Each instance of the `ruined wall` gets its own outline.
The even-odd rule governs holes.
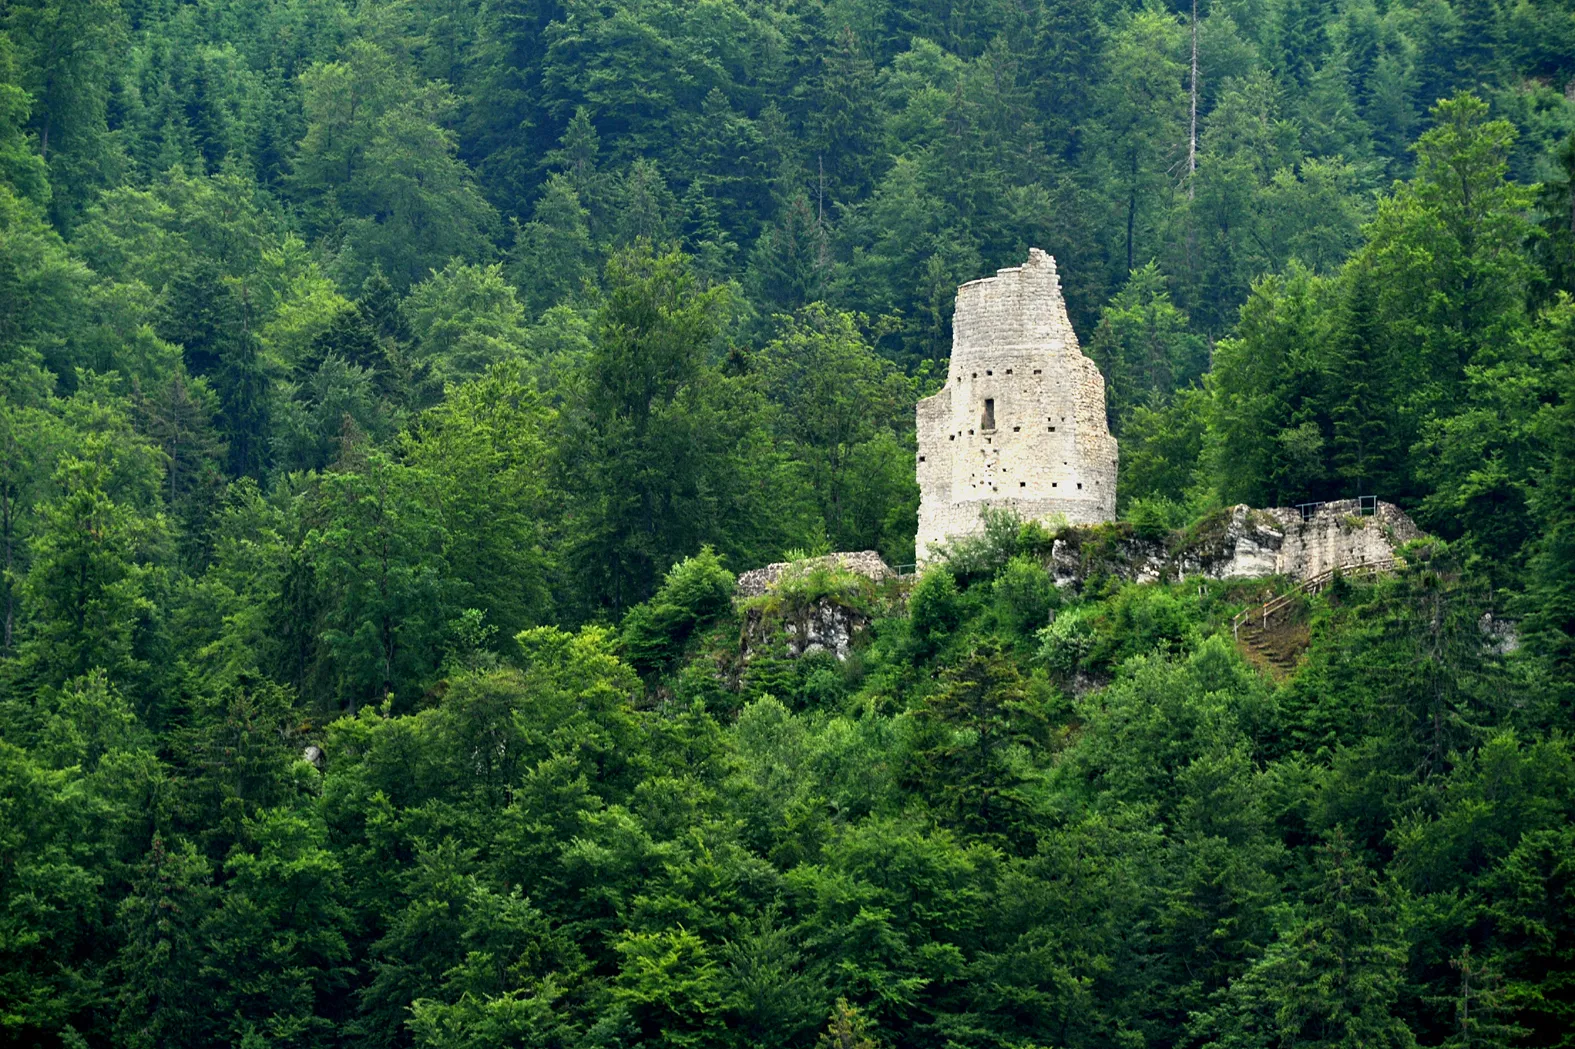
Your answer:
[[[1137,583],[1172,582],[1195,576],[1221,580],[1257,578],[1278,575],[1306,580],[1327,570],[1389,560],[1402,545],[1424,535],[1399,507],[1382,501],[1365,517],[1355,499],[1325,503],[1306,519],[1296,508],[1253,509],[1245,505],[1231,506],[1195,535],[1160,541],[1117,532],[1098,541],[1092,533],[1070,532],[1055,541],[1048,567],[1057,586],[1079,588],[1088,577],[1106,574]]]
[[[1274,508],[1258,512],[1273,519],[1281,538],[1273,553],[1273,573],[1306,579],[1331,569],[1390,558],[1398,547],[1423,535],[1406,513],[1392,504],[1379,502],[1370,516],[1362,516],[1357,500],[1326,502],[1306,519],[1295,508]],[[1238,545],[1233,570],[1225,578],[1267,573],[1256,572]]]
[[[1032,248],[1025,264],[961,286],[957,294],[952,355],[945,387],[917,404],[918,480],[921,490],[917,547],[920,562],[927,560],[935,543],[981,531],[980,509],[987,506],[1011,510],[1027,520],[1064,516],[1070,523],[1087,524],[1111,520],[1115,511],[1117,446],[1106,425],[1104,382],[1097,368],[1082,352],[1066,312],[1053,257]]]
[[[796,562],[778,562],[745,572],[738,577],[735,596],[744,599],[761,596],[774,586],[789,568],[808,570],[821,565],[834,565],[878,583],[895,575],[878,552],[869,550],[855,552],[840,552]]]

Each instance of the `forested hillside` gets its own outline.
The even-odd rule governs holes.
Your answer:
[[[964,0],[0,0],[0,1046],[738,1047],[1135,1049],[1575,1047],[1575,10],[1558,0]],[[1080,587],[1057,589],[1044,567],[1056,529],[1002,519],[920,578],[880,585],[821,567],[736,604],[733,573],[792,556],[877,548],[893,566],[915,561],[914,403],[943,380],[955,285],[1022,261],[1031,245],[1055,254],[1082,344],[1104,373],[1121,456],[1121,522],[1074,536],[1091,566]],[[1098,554],[1125,534],[1173,544],[1210,531],[1228,504],[1281,505],[1361,494],[1403,505],[1428,533],[1390,578],[1337,584],[1297,606],[1298,662],[1289,674],[1245,660],[1230,619],[1280,582],[1128,584]],[[855,624],[851,656],[783,657],[783,634],[814,611]]]

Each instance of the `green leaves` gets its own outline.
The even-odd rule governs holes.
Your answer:
[[[12,0],[0,19],[0,1043],[180,1046],[908,1049],[1568,1045],[1572,1014],[1570,672],[1575,656],[1575,436],[1568,173],[1570,18],[1549,3],[1281,4],[1129,9],[1062,0],[745,4],[729,0],[412,0],[399,4]],[[759,608],[732,604],[733,574],[799,551],[878,549],[893,566],[913,561],[913,399],[940,381],[957,284],[1020,261],[1030,245],[1058,255],[1074,322],[1104,370],[1121,454],[1122,523],[1088,537],[997,514],[922,577],[871,584],[798,571]],[[1049,562],[1166,540],[1220,502],[1286,504],[1361,493],[1404,503],[1435,534],[1396,576],[1311,597],[1307,660],[1279,685],[1247,667],[1223,626],[1259,583],[1056,584]],[[859,617],[849,650],[791,658],[753,643],[751,613],[805,618],[828,605]]]
[[[411,694],[434,661],[441,644],[444,602],[451,585],[441,559],[445,535],[428,472],[390,461],[382,452],[371,451],[356,470],[326,474],[322,482],[322,521],[307,535],[304,546],[313,566],[317,584],[328,599],[320,633],[325,673],[336,697],[353,711],[359,705]]]
[[[1318,879],[1303,913],[1289,912],[1277,938],[1257,961],[1218,998],[1219,1004],[1198,1018],[1195,1034],[1211,1046],[1240,1047],[1282,1044],[1286,1040],[1318,1046],[1370,1045],[1404,1047],[1415,1044],[1414,1034],[1391,1011],[1399,996],[1407,950],[1383,892],[1371,873],[1338,837],[1319,852]]]
[[[307,128],[301,143],[293,179],[321,230],[337,229],[345,242],[338,266],[354,282],[378,267],[402,290],[456,256],[472,262],[488,256],[498,215],[478,191],[468,168],[455,156],[457,144],[443,124],[455,102],[443,83],[416,81],[383,50],[368,40],[349,45],[343,61],[316,64],[302,76]]]
[[[711,548],[706,547],[694,558],[687,558],[669,570],[660,588],[650,601],[631,610],[624,620],[622,635],[625,657],[631,665],[645,673],[658,672],[669,667],[693,632],[728,610],[735,581]]]

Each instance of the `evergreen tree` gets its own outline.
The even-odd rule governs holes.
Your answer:
[[[1391,905],[1371,872],[1339,837],[1319,849],[1317,879],[1301,913],[1297,913],[1260,958],[1219,996],[1219,1003],[1197,1021],[1198,1034],[1211,1046],[1261,1046],[1289,1040],[1306,1045],[1353,1045],[1410,1046],[1416,1039],[1395,1012],[1404,978],[1405,945]]]

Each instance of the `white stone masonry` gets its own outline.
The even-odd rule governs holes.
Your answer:
[[[1091,524],[1114,519],[1118,448],[1106,425],[1104,380],[1094,363],[1083,355],[1067,315],[1054,259],[1035,247],[1024,264],[960,286],[956,302],[952,353],[945,387],[917,404],[918,480],[921,490],[916,550],[921,563],[933,557],[935,543],[982,531],[981,508],[1010,509],[1027,520],[1063,517],[1071,524]]]

